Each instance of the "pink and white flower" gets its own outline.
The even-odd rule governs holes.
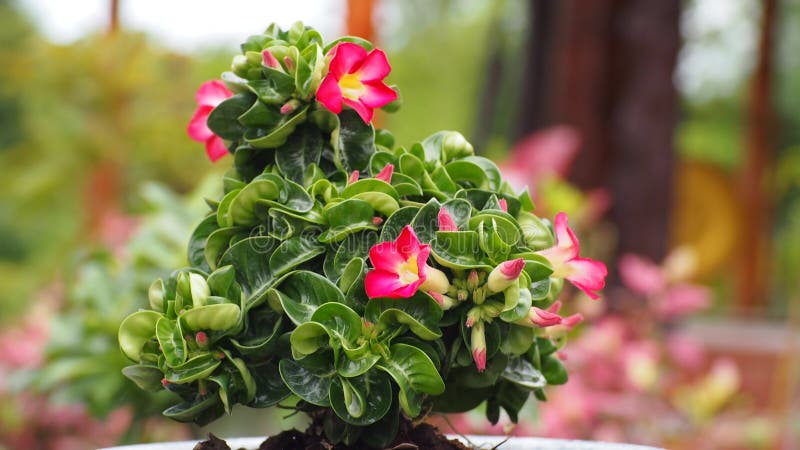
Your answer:
[[[556,235],[556,246],[537,252],[548,259],[553,267],[554,272],[551,276],[557,278],[564,278],[583,291],[592,299],[596,299],[600,296],[595,292],[603,289],[607,272],[606,266],[601,262],[586,258],[579,257],[579,242],[573,231],[568,226],[568,218],[565,213],[561,212],[556,215],[554,227]]]
[[[190,138],[196,141],[205,143],[207,155],[213,163],[228,153],[227,149],[222,139],[213,133],[207,125],[207,121],[212,111],[221,103],[233,95],[220,80],[212,80],[206,82],[201,85],[196,94],[196,98],[198,105],[188,126],[187,131]]]
[[[407,298],[413,296],[417,290],[431,291],[442,294],[447,292],[450,286],[449,281],[444,273],[426,264],[431,250],[429,245],[421,243],[410,225],[406,225],[395,241],[380,242],[370,249],[369,257],[374,269],[367,273],[365,280],[366,293],[369,298]]]
[[[384,78],[390,73],[391,68],[384,52],[376,48],[368,53],[362,46],[352,43],[344,42],[337,45],[331,52],[333,56],[330,63],[328,72],[317,91],[316,98],[327,109],[337,114],[341,113],[344,104],[356,111],[365,123],[370,123],[373,118],[375,108],[379,108],[397,99],[397,93],[383,82]]]
[[[490,272],[486,285],[489,290],[493,292],[501,292],[512,285],[519,277],[525,266],[525,261],[520,258],[518,259],[506,261],[501,263]]]

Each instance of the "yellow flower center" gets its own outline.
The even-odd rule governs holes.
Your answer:
[[[401,263],[398,267],[397,273],[401,281],[405,284],[411,284],[419,280],[418,266],[417,261],[417,255],[412,255],[405,263]]]
[[[339,80],[338,84],[343,96],[351,100],[358,100],[363,94],[365,89],[363,83],[359,80],[358,73],[350,73],[342,76]]]

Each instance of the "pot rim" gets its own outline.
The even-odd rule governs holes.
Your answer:
[[[448,434],[447,437],[458,439],[466,444],[471,443],[478,445],[497,445],[508,438],[508,442],[525,445],[525,448],[534,448],[535,445],[542,446],[542,450],[663,450],[656,447],[629,444],[607,443],[593,441],[571,440],[531,437],[518,437],[475,435],[467,435],[466,438],[471,442],[465,442],[464,437]],[[191,450],[201,440],[197,440],[144,444],[102,448],[97,450]],[[257,448],[267,437],[250,437],[248,438],[229,438],[225,441],[233,448]],[[499,450],[503,449],[502,445]]]

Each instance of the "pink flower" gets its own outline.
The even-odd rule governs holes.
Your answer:
[[[392,164],[388,164],[373,178],[383,181],[387,183],[391,183],[394,167]]]
[[[207,120],[213,109],[225,100],[233,95],[220,80],[212,80],[206,82],[201,85],[196,94],[196,98],[198,105],[188,126],[187,131],[191,139],[200,142],[204,142],[206,146],[206,152],[209,158],[213,163],[228,153],[227,149],[222,139],[211,131],[207,124]]]
[[[643,295],[649,295],[663,290],[666,284],[666,280],[661,268],[653,262],[643,257],[631,254],[625,254],[620,259],[618,265],[619,274],[625,286],[635,293]]]
[[[377,244],[370,249],[369,257],[374,269],[367,273],[365,283],[366,292],[369,298],[387,297],[392,298],[407,298],[412,296],[427,279],[427,272],[434,269],[426,265],[430,250],[430,246],[426,244],[421,244],[411,226],[407,224],[395,241],[382,242]]]
[[[567,226],[568,219],[565,213],[561,212],[556,215],[554,227],[556,235],[556,246],[537,252],[548,259],[552,265],[554,270],[552,277],[564,278],[583,291],[592,299],[600,298],[596,292],[604,288],[607,271],[606,265],[601,262],[579,257],[579,242],[573,231]]]
[[[356,111],[365,123],[371,123],[375,108],[381,107],[395,100],[398,96],[396,92],[385,84],[382,80],[390,73],[391,68],[384,52],[376,48],[368,53],[362,46],[353,43],[345,42],[337,45],[331,52],[333,57],[330,63],[328,73],[317,90],[316,98],[324,107],[337,114],[342,111],[343,103]]]
[[[508,212],[507,200],[503,198],[498,201],[499,206],[502,211],[507,212]]]
[[[451,215],[447,211],[443,206],[438,213],[438,227],[439,231],[458,231],[457,225]]]

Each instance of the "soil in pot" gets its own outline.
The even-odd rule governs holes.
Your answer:
[[[460,441],[448,439],[435,427],[429,424],[423,423],[415,425],[403,418],[400,423],[399,431],[393,443],[385,448],[393,450],[413,450],[417,449],[434,450],[469,450]],[[327,441],[319,426],[313,424],[304,432],[293,430],[285,431],[269,438],[260,445],[259,450],[366,450],[362,446],[348,446],[341,444],[333,445]],[[224,441],[209,434],[209,439],[196,445],[194,450],[232,450]]]

